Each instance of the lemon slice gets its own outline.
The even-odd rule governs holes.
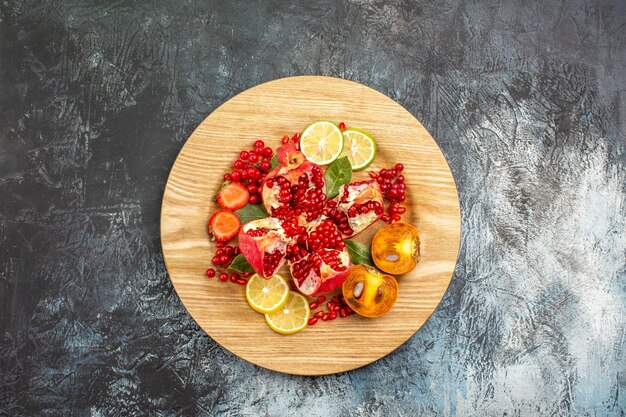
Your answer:
[[[377,148],[375,140],[371,135],[364,131],[357,129],[350,128],[345,130],[343,133],[344,137],[344,147],[341,156],[347,156],[352,166],[352,171],[358,171],[364,169],[372,163],[376,155]]]
[[[246,288],[246,298],[250,306],[256,311],[263,314],[272,313],[280,309],[286,303],[289,293],[289,286],[285,279],[279,275],[275,275],[268,279],[264,279],[255,273],[248,281]]]
[[[309,305],[305,297],[294,291],[290,291],[285,304],[274,313],[265,314],[266,321],[272,330],[282,334],[292,334],[303,330],[307,325],[309,319],[310,313]]]
[[[331,122],[325,121],[318,121],[305,129],[300,138],[300,150],[308,160],[319,165],[327,165],[334,161],[341,154],[344,144],[343,134],[337,125]]]

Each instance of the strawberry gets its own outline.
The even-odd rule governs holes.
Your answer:
[[[226,181],[217,195],[217,201],[223,208],[234,211],[244,207],[248,202],[250,196],[249,192],[245,186],[238,182],[230,182]]]
[[[228,241],[237,235],[241,226],[240,218],[230,210],[219,210],[211,216],[208,223],[209,233],[211,235],[219,242],[224,242]]]

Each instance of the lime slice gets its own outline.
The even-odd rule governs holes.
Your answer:
[[[334,161],[341,154],[344,144],[343,134],[337,125],[331,122],[325,121],[319,121],[307,127],[301,135],[300,144],[300,150],[308,160],[322,166],[327,165]]]
[[[352,171],[357,171],[362,170],[371,164],[375,158],[377,149],[375,140],[371,135],[364,131],[357,129],[350,128],[345,130],[343,133],[344,137],[344,147],[341,156],[347,156],[352,166]]]

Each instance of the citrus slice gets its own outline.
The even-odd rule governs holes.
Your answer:
[[[250,306],[256,311],[263,314],[272,313],[278,310],[284,305],[288,298],[289,292],[289,286],[284,278],[279,275],[274,275],[269,279],[264,279],[255,273],[248,281],[246,288],[246,298]]]
[[[345,130],[343,133],[344,137],[344,147],[341,156],[347,156],[352,166],[352,171],[358,171],[364,169],[372,163],[376,155],[377,148],[375,140],[371,135],[364,131],[357,129],[350,128]]]
[[[303,330],[307,325],[310,314],[310,309],[306,298],[300,294],[294,291],[290,291],[285,304],[274,313],[265,314],[266,321],[272,330],[282,334],[292,334]]]
[[[308,160],[322,166],[327,165],[334,161],[341,154],[344,144],[343,134],[337,125],[331,122],[325,121],[318,121],[307,127],[302,134],[300,140],[300,150]]]

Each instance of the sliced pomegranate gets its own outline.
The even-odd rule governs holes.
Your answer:
[[[351,264],[348,251],[342,239],[341,234],[331,219],[323,217],[317,221],[310,224],[307,232],[294,236],[287,250],[287,257],[293,280],[297,288],[302,294],[310,296],[331,291],[342,285],[347,275]]]
[[[338,197],[328,202],[324,213],[333,221],[344,236],[352,236],[357,234],[375,222],[383,215],[384,211],[383,199],[379,185],[376,180],[372,180],[343,185],[339,191]]]
[[[318,218],[322,213],[326,199],[324,173],[319,166],[306,160],[303,154],[295,148],[294,144],[288,143],[277,149],[277,159],[280,165],[268,173],[262,189],[262,199],[265,207],[270,216],[283,219],[296,217],[300,219],[302,223],[308,223]]]
[[[276,218],[269,217],[263,219],[252,221],[244,225],[238,235],[239,245],[241,252],[257,274],[267,279],[274,275],[279,268],[285,263],[285,259],[289,238],[281,224],[281,220]]]

